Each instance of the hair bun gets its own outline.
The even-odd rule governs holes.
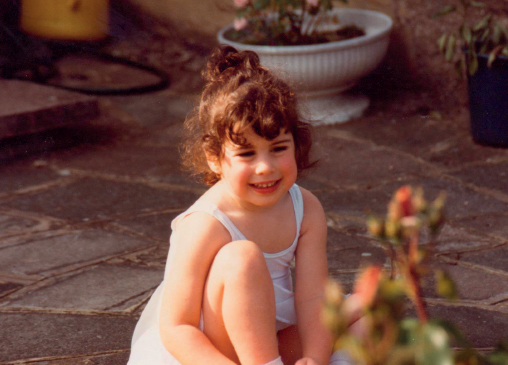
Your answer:
[[[255,52],[249,51],[237,51],[234,47],[227,45],[223,45],[216,48],[210,57],[203,74],[204,80],[208,83],[229,77],[241,71],[248,72],[257,69],[261,63],[258,56]]]

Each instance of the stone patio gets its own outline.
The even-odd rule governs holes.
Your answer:
[[[146,301],[163,276],[171,219],[191,204],[206,188],[181,172],[178,151],[182,121],[195,103],[201,85],[199,72],[210,44],[193,45],[167,37],[167,42],[184,57],[162,66],[172,77],[171,87],[160,92],[130,96],[103,96],[94,98],[99,112],[94,115],[95,105],[84,106],[88,121],[32,136],[32,147],[21,151],[16,147],[28,141],[14,135],[0,142],[0,149],[18,152],[0,156],[0,364],[54,364],[58,365],[125,364],[128,358],[132,331]],[[457,105],[453,110],[441,108],[441,104],[427,92],[419,90],[386,92],[372,87],[377,75],[358,88],[371,95],[372,105],[365,117],[344,124],[317,127],[315,157],[320,159],[319,167],[297,182],[318,196],[324,205],[329,225],[328,252],[330,272],[350,290],[359,266],[368,262],[385,263],[385,256],[378,243],[367,235],[364,222],[368,210],[382,215],[393,192],[404,183],[423,187],[427,197],[432,199],[442,190],[447,192],[447,221],[432,261],[434,265],[447,269],[457,282],[461,300],[451,302],[440,299],[427,287],[425,294],[432,315],[455,321],[477,348],[488,351],[502,338],[508,339],[508,177],[508,150],[474,145],[469,134],[467,105]],[[24,83],[16,88],[22,95],[41,94],[39,85]],[[0,91],[9,87],[10,81],[0,80]],[[4,110],[6,99],[1,98],[0,110]],[[162,47],[147,53],[165,52]]]

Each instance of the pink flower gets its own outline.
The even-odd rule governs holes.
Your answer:
[[[243,18],[236,18],[234,21],[234,29],[237,31],[244,29],[248,24],[248,22],[246,18],[242,17]]]
[[[319,0],[306,0],[307,5],[311,7],[317,7],[319,3]],[[236,3],[236,0],[235,1]]]
[[[237,8],[241,9],[247,6],[249,2],[249,0],[234,0],[234,4]]]

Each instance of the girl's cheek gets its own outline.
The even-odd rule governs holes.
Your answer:
[[[283,159],[281,162],[281,165],[287,170],[292,169],[296,170],[297,168],[296,160],[295,159],[294,155],[290,154],[287,154]]]

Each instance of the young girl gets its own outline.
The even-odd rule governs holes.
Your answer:
[[[331,335],[321,326],[320,316],[324,287],[328,276],[326,250],[326,219],[321,205],[315,196],[295,184],[298,175],[313,164],[308,160],[311,141],[310,126],[299,119],[295,96],[287,85],[261,65],[256,54],[248,51],[240,52],[228,46],[215,50],[203,75],[206,83],[198,111],[185,122],[189,137],[184,154],[184,161],[202,175],[210,188],[186,211],[173,220],[169,254],[164,279],[145,308],[134,332],[129,365],[188,364],[237,364],[248,365],[275,364],[307,365],[348,364],[339,353],[331,354]],[[295,258],[295,284],[293,289],[290,265]]]

